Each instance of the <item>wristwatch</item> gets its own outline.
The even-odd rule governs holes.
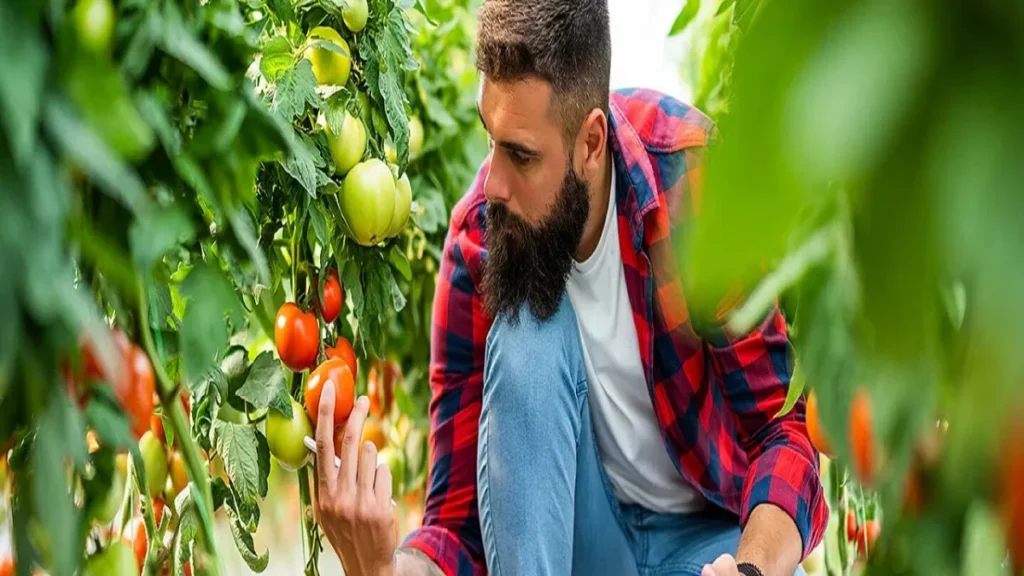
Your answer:
[[[755,565],[748,562],[744,562],[737,565],[738,572],[746,576],[764,576],[761,570]]]

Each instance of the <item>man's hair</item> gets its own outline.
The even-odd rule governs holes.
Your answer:
[[[609,18],[607,0],[484,0],[478,16],[478,37],[476,49],[476,66],[483,75],[494,81],[513,81],[536,75],[552,86],[552,108],[559,115],[567,147],[590,111],[596,108],[608,113],[611,49]]]

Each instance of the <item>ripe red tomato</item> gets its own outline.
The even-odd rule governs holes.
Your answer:
[[[1024,493],[1019,485],[1024,474],[1024,425],[1018,420],[1006,436],[1006,442],[1001,452],[1002,456],[999,473],[999,500],[1001,517],[1006,528],[1006,537],[1012,564],[1018,574],[1024,567]]]
[[[5,554],[0,560],[0,576],[14,576],[15,572],[14,563],[13,557]]]
[[[334,321],[340,314],[344,300],[344,291],[339,281],[337,273],[333,268],[329,272],[323,288],[323,300],[320,304],[320,311],[325,322],[329,323]]]
[[[848,541],[855,541],[857,534],[858,528],[856,515],[853,510],[847,510],[846,521],[846,532]]]
[[[806,407],[806,426],[812,445],[820,452],[827,455],[832,455],[832,449],[821,422],[818,412],[818,406],[815,392],[812,390],[807,398]]]
[[[287,367],[296,372],[303,371],[314,364],[319,350],[319,325],[315,314],[311,312],[304,312],[293,303],[288,302],[282,305],[277,314],[274,333],[276,348],[281,359]]]
[[[859,387],[854,394],[851,406],[849,425],[849,431],[854,469],[864,485],[872,485],[876,468],[875,456],[876,452],[873,425],[871,400],[865,389]]]
[[[336,395],[334,415],[334,426],[338,427],[346,421],[353,407],[355,399],[354,390],[354,380],[348,364],[343,360],[335,358],[327,360],[315,369],[308,379],[305,394],[305,409],[315,429],[318,421],[318,411],[323,387],[328,380],[334,382]]]
[[[349,367],[354,380],[357,375],[357,360],[355,352],[351,344],[346,338],[339,336],[334,347],[325,349],[325,354],[328,359],[332,359],[336,358],[344,360]]]
[[[865,523],[857,529],[856,538],[856,543],[859,557],[866,558],[873,551],[880,533],[880,522],[876,519],[865,520]]]
[[[154,517],[156,525],[159,526],[161,522],[166,506],[165,501],[161,498],[152,498]]]
[[[132,431],[136,438],[140,438],[150,427],[154,404],[155,381],[152,366],[147,354],[140,347],[132,345],[126,356],[129,375],[127,382],[115,387],[115,394],[129,419]]]
[[[125,543],[131,545],[134,552],[139,573],[142,573],[146,558],[148,547],[148,539],[144,522],[142,516],[137,516],[132,519],[128,527],[129,538],[122,539]]]

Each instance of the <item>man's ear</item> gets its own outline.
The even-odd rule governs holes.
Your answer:
[[[606,115],[600,109],[594,108],[586,117],[583,122],[578,140],[577,151],[578,157],[582,158],[581,173],[586,180],[595,180],[602,175],[602,163],[606,152],[608,133],[608,125]]]

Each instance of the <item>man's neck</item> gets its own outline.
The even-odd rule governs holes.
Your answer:
[[[592,182],[589,187],[590,201],[590,208],[588,217],[575,258],[577,262],[584,262],[591,256],[596,249],[602,233],[608,208],[608,204],[611,200],[611,162],[610,151],[604,156],[605,160],[601,178],[598,182]]]

